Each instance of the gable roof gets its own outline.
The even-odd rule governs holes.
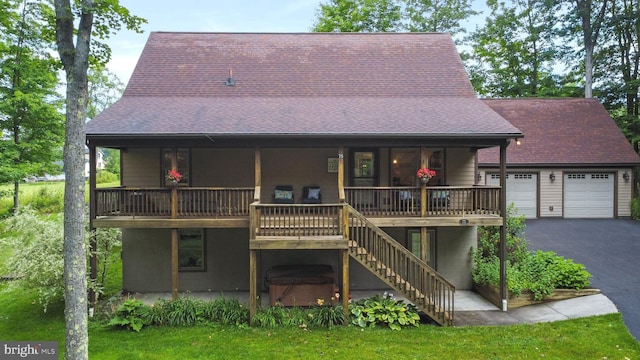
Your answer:
[[[516,99],[482,100],[490,107],[525,133],[520,146],[513,144],[507,147],[507,166],[561,166],[600,165],[635,165],[640,163],[640,159],[601,103],[596,99],[574,98],[568,99]],[[497,148],[478,150],[478,164],[486,166],[499,164],[499,152]]]
[[[508,138],[521,134],[519,130],[477,99],[453,42],[449,34],[387,33],[365,34],[357,33],[292,33],[288,34],[262,33],[176,33],[154,32],[150,36],[122,98],[90,122],[86,129],[87,137],[114,136],[205,135],[226,136],[343,136]],[[230,76],[236,83],[232,86],[225,84]]]

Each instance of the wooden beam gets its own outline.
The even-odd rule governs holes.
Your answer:
[[[97,278],[97,240],[95,232],[95,226],[94,221],[96,217],[96,195],[95,191],[97,182],[96,179],[97,166],[96,157],[96,146],[90,146],[89,149],[89,230],[91,234],[90,237],[90,279],[94,282]],[[98,296],[94,290],[89,290],[89,301],[91,307],[95,307]]]
[[[508,297],[506,273],[506,226],[507,222],[506,179],[507,175],[506,170],[506,164],[507,160],[506,149],[508,145],[507,141],[500,146],[500,184],[501,188],[500,195],[500,212],[502,216],[502,223],[500,229],[500,242],[499,247],[500,269],[500,290],[502,301],[502,311],[507,311],[508,306],[507,301]]]
[[[172,299],[178,299],[178,291],[179,287],[178,280],[178,229],[172,229],[171,246],[171,275]]]
[[[255,150],[254,160],[255,184],[254,201],[260,202],[261,177],[261,151],[260,147],[256,147]]]
[[[296,236],[288,237],[280,236],[266,237],[262,236],[255,239],[250,240],[249,247],[252,250],[262,249],[277,250],[306,250],[329,249],[348,249],[348,241],[341,236]]]
[[[338,186],[339,202],[345,202],[346,196],[345,198],[344,183],[345,185],[344,178],[345,174],[344,167],[344,147],[339,145],[338,152],[338,173],[337,178]]]
[[[341,256],[342,268],[342,299],[345,318],[345,325],[348,325],[349,309],[350,284],[349,273],[349,254],[347,250],[340,251]]]
[[[256,250],[249,250],[249,258],[250,273],[249,296],[250,324],[253,325],[253,318],[257,312],[258,304],[258,295],[257,290],[258,286],[257,279],[258,279],[257,272],[257,259]]]
[[[94,227],[99,228],[189,228],[245,228],[249,227],[249,217],[235,218],[200,218],[178,219],[160,218],[154,219],[150,218],[114,217],[99,218],[94,220]]]

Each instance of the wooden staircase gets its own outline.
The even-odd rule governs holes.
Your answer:
[[[452,326],[454,322],[454,299],[455,287],[432,268],[409,251],[385,232],[369,221],[366,217],[350,206],[346,206],[345,220],[348,229],[349,249],[350,256],[376,275],[380,279],[405,297],[429,317],[439,324],[445,326]]]

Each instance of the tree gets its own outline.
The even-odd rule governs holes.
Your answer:
[[[603,100],[605,106],[612,115],[625,135],[637,146],[640,139],[640,100],[639,96],[640,78],[640,51],[638,47],[640,43],[640,2],[636,0],[611,0],[603,25],[603,40],[602,45],[594,57],[597,61],[594,72],[594,76],[601,85],[598,94]]]
[[[89,101],[87,107],[87,119],[92,119],[113,103],[120,98],[124,90],[124,85],[117,76],[117,75],[111,72],[102,64],[97,64],[90,68],[88,74],[89,90]]]
[[[460,33],[466,32],[466,30],[460,26],[460,21],[477,14],[477,12],[471,9],[471,2],[468,0],[404,0],[406,4],[405,14],[408,22],[407,30],[414,32],[447,32],[453,35]]]
[[[593,56],[607,7],[608,0],[597,1],[587,0],[575,0],[576,8],[576,13],[569,13],[573,15],[578,19],[580,24],[579,29],[581,30],[584,49],[585,93],[585,98],[590,98],[594,95],[592,94],[593,84]]]
[[[49,54],[52,42],[42,35],[46,26],[42,21],[42,13],[48,10],[42,4],[24,1],[7,1],[0,4],[6,19],[0,23],[0,97],[0,131],[6,136],[0,137],[0,183],[11,182],[15,185],[13,190],[14,210],[19,209],[19,188],[21,180],[32,175],[40,175],[59,171],[59,167],[53,162],[60,160],[64,126],[61,111],[62,103],[56,89],[58,85],[58,62]]]
[[[100,63],[105,63],[110,53],[107,46],[96,45],[96,52],[90,53],[93,35],[100,39],[107,38],[112,31],[120,29],[123,22],[128,29],[138,30],[144,19],[130,15],[127,9],[121,7],[118,0],[83,0],[75,2],[73,8],[70,0],[55,0],[55,30],[58,53],[66,75],[66,114],[64,156],[65,169],[64,246],[65,310],[65,359],[88,359],[86,259],[84,217],[84,144],[85,140],[84,127],[87,112],[88,98],[88,71],[90,59]],[[76,15],[78,27],[75,27]]]
[[[481,95],[497,97],[562,96],[573,92],[572,88],[565,89],[560,76],[554,72],[563,46],[557,42],[557,19],[552,2],[545,0],[515,0],[508,4],[504,2],[492,1],[487,2],[492,14],[487,18],[485,26],[475,31],[470,37],[472,45],[471,63],[469,68],[474,86]]]
[[[316,13],[318,19],[313,27],[313,32],[392,32],[401,30],[401,7],[392,0],[330,0],[327,4],[320,4],[320,8]]]

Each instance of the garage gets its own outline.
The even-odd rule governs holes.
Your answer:
[[[527,218],[537,218],[537,174],[533,173],[512,173],[507,175],[506,199],[508,204],[513,202],[515,207],[518,209],[518,214],[523,215]],[[487,185],[500,185],[500,174],[489,174],[487,181]]]
[[[564,178],[564,218],[612,218],[614,215],[614,174],[608,173],[565,173]]]

